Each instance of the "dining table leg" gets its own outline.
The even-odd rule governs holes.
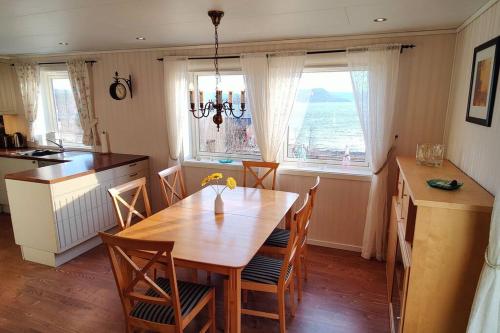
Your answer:
[[[230,270],[229,274],[228,285],[228,305],[227,303],[229,313],[228,314],[229,318],[228,322],[229,326],[229,333],[241,333],[241,274],[242,268],[235,268]]]

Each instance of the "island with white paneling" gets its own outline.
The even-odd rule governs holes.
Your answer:
[[[116,225],[112,202],[106,190],[112,187],[142,177],[148,177],[149,172],[148,157],[140,155],[114,154],[105,154],[73,151],[38,157],[23,155],[21,151],[0,151],[1,159],[11,159],[37,160],[40,167],[5,175],[5,183],[16,244],[20,245],[23,259],[51,266],[56,267],[74,258],[100,244],[98,232],[113,229]]]

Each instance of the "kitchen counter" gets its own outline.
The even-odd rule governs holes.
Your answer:
[[[25,151],[34,149],[0,149],[0,157],[34,160],[52,162],[60,162],[60,163],[22,172],[12,173],[5,176],[5,179],[8,179],[47,184],[51,184],[60,182],[113,168],[148,159],[148,157],[143,155],[115,154],[116,153],[105,154],[81,151],[68,151],[57,154],[42,156],[26,156],[16,154]]]
[[[55,267],[59,266],[85,252],[101,243],[98,233],[109,231],[117,226],[113,202],[109,194],[109,189],[128,182],[143,178],[148,179],[150,174],[148,157],[140,155],[114,154],[105,154],[80,151],[71,151],[42,156],[21,155],[34,149],[22,149],[20,150],[0,150],[0,169],[5,176],[5,196],[11,215],[13,231],[16,244],[20,245],[23,259]],[[132,203],[134,192],[121,195],[125,201]],[[136,208],[143,213],[143,207],[139,203]]]

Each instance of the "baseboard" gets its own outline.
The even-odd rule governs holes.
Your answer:
[[[0,205],[0,209],[2,213],[10,214],[10,210],[8,205]]]
[[[361,253],[361,247],[359,246],[347,244],[338,243],[334,242],[319,240],[312,239],[308,239],[307,242],[308,244],[313,245],[325,247],[338,249],[350,251],[357,252]]]

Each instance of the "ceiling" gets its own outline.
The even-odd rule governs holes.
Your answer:
[[[0,55],[8,55],[34,53],[59,53],[64,52],[144,48],[206,44],[213,43],[213,28],[206,12],[210,9],[220,9],[226,11],[219,30],[221,43],[254,41],[391,32],[414,31],[457,27],[489,0],[0,0]],[[372,20],[378,17],[388,18],[386,22],[376,23]],[[135,40],[139,36],[147,37],[145,41]],[[69,45],[58,45],[66,41]]]

